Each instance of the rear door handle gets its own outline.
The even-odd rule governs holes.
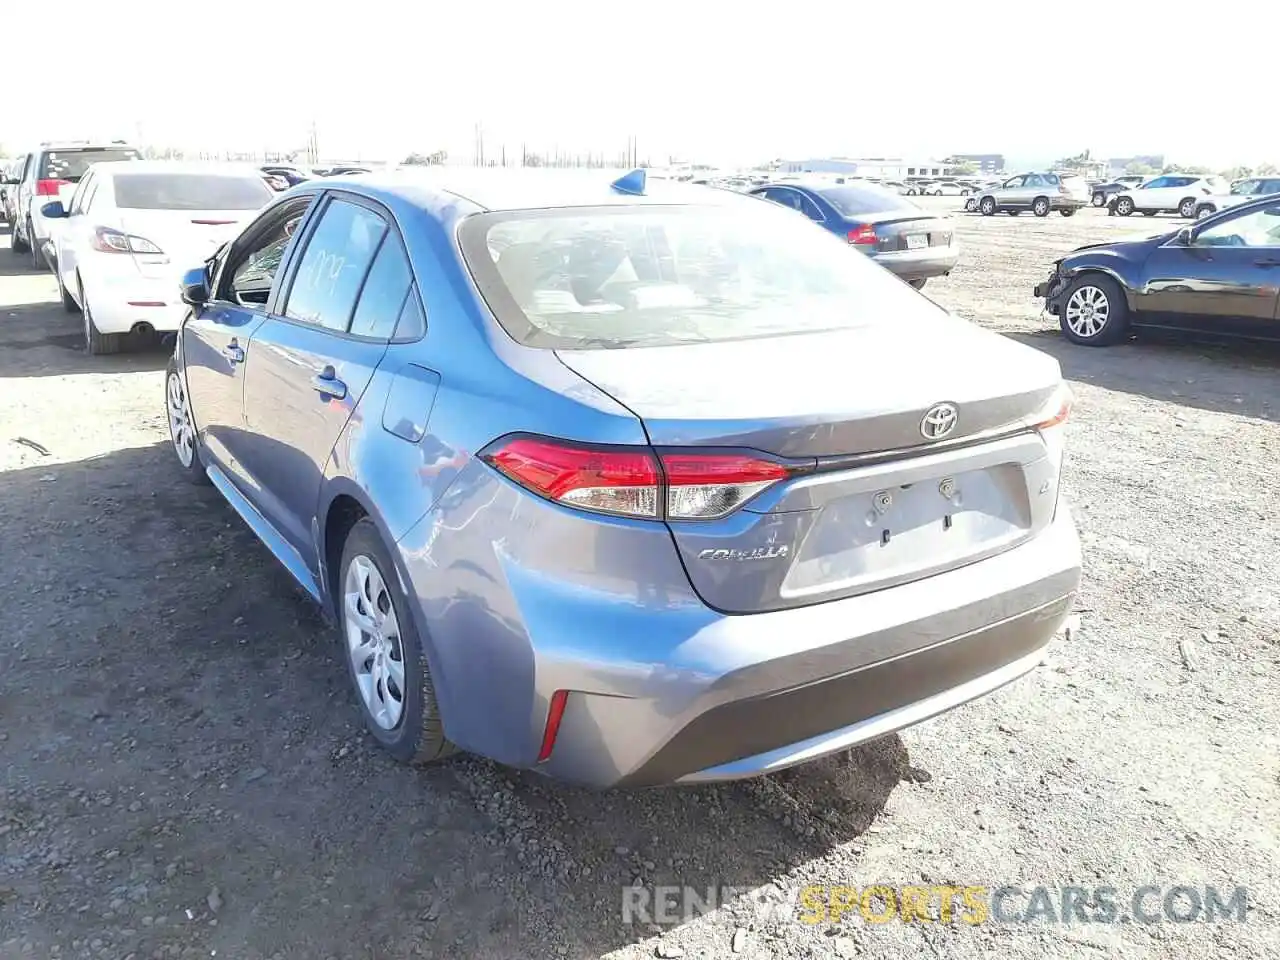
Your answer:
[[[243,363],[245,359],[245,354],[243,349],[239,346],[237,341],[233,339],[230,343],[225,346],[222,351],[223,356],[229,360],[233,365]]]
[[[345,399],[347,392],[346,384],[337,378],[335,369],[331,366],[326,366],[322,372],[313,378],[312,383],[314,389],[323,396],[335,399]]]

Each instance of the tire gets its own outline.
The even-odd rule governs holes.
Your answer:
[[[1047,197],[1038,197],[1033,200],[1032,209],[1035,216],[1040,217],[1046,217],[1051,211],[1051,205]]]
[[[1086,273],[1072,281],[1063,295],[1059,322],[1064,336],[1072,343],[1089,346],[1106,346],[1118,343],[1126,336],[1129,325],[1129,316],[1127,303],[1117,283],[1107,276],[1096,273]],[[1098,322],[1098,307],[1105,304],[1106,315]],[[1079,308],[1081,312],[1072,317],[1072,306]],[[1092,310],[1084,311],[1085,305],[1092,305]]]
[[[1073,208],[1063,208],[1058,211],[1062,217],[1069,217],[1073,216],[1077,211]]]
[[[1015,209],[1010,209],[1005,211],[1009,216],[1014,217],[1019,216],[1022,211]]]
[[[26,222],[27,250],[30,256],[32,268],[38,271],[45,268],[45,262],[37,240],[34,233],[32,221],[29,218]]]
[[[206,484],[210,482],[205,468],[193,419],[183,371],[177,366],[176,357],[171,357],[166,368],[166,411],[171,443],[185,479],[193,484]]]
[[[1132,199],[1128,197],[1120,197],[1116,202],[1116,213],[1121,216],[1130,216],[1134,211],[1135,207]]]
[[[11,231],[11,252],[16,255],[28,252],[29,247],[27,242],[19,236],[16,220],[10,223]]]
[[[80,308],[75,299],[71,297],[62,280],[61,271],[55,265],[54,272],[57,280],[59,292],[63,308],[68,313],[72,314],[80,312]]]
[[[368,731],[391,757],[403,763],[426,764],[445,758],[457,750],[446,738],[433,685],[407,599],[400,590],[397,572],[374,522],[365,516],[353,525],[344,543],[336,580],[339,633],[344,663]],[[361,629],[360,621],[376,626],[376,635]],[[391,622],[395,633],[380,633]],[[377,715],[370,708],[369,701],[379,709]],[[397,665],[404,689],[396,678]],[[356,613],[348,614],[348,604]]]
[[[1091,202],[1093,207],[1102,207],[1106,205],[1107,199],[1105,195],[1100,193],[1096,193],[1092,195]]]
[[[1196,214],[1197,205],[1194,198],[1185,198],[1179,202],[1178,214],[1185,219],[1194,219]]]
[[[93,319],[91,308],[81,284],[79,288],[82,311],[86,351],[91,356],[119,354],[124,348],[127,334],[104,334],[99,332]]]
[[[1158,211],[1141,211],[1142,215],[1147,217],[1151,217],[1156,215]]]
[[[1200,220],[1217,212],[1216,207],[1212,204],[1202,204],[1196,208],[1195,215],[1195,220]]]
[[[996,203],[993,197],[988,196],[984,196],[979,203],[978,208],[983,216],[990,216],[994,215],[997,209]]]
[[[977,202],[975,198],[969,197],[965,202],[965,212],[977,212]]]
[[[927,278],[915,278],[907,281],[910,286],[917,290],[922,290],[925,286],[927,282]]]

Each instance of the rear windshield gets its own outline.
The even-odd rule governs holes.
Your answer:
[[[842,216],[851,217],[873,213],[917,209],[911,202],[895,192],[871,185],[846,186],[841,187],[823,188],[816,192],[833,206]]]
[[[918,314],[929,302],[870,259],[852,252],[841,239],[778,205],[751,202],[738,209],[731,206],[619,207],[519,211],[476,215],[463,222],[459,232],[460,247],[479,289],[501,326],[517,341],[530,346],[553,348],[613,348],[734,340],[863,327]]]
[[[116,207],[132,209],[172,210],[257,210],[275,195],[260,176],[233,176],[213,174],[178,174],[158,173],[117,175],[113,178]]]
[[[77,183],[93,163],[140,159],[140,154],[132,148],[71,148],[45,152],[37,179],[58,179]]]

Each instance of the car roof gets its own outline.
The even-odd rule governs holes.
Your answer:
[[[477,213],[549,208],[652,205],[724,205],[749,201],[737,192],[647,177],[643,196],[614,190],[612,184],[626,173],[621,170],[568,170],[528,168],[428,168],[417,170],[404,168],[345,177],[340,175],[309,182],[310,189],[348,189],[386,200],[398,200],[419,206],[432,206],[445,195],[469,203]]]

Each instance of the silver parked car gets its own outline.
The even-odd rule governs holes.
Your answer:
[[[1002,211],[1013,216],[1027,210],[1043,218],[1055,209],[1063,216],[1069,216],[1091,203],[1091,193],[1087,182],[1083,177],[1047,172],[1031,172],[1009,177],[997,186],[984,191],[977,201],[977,209],[986,217]]]

